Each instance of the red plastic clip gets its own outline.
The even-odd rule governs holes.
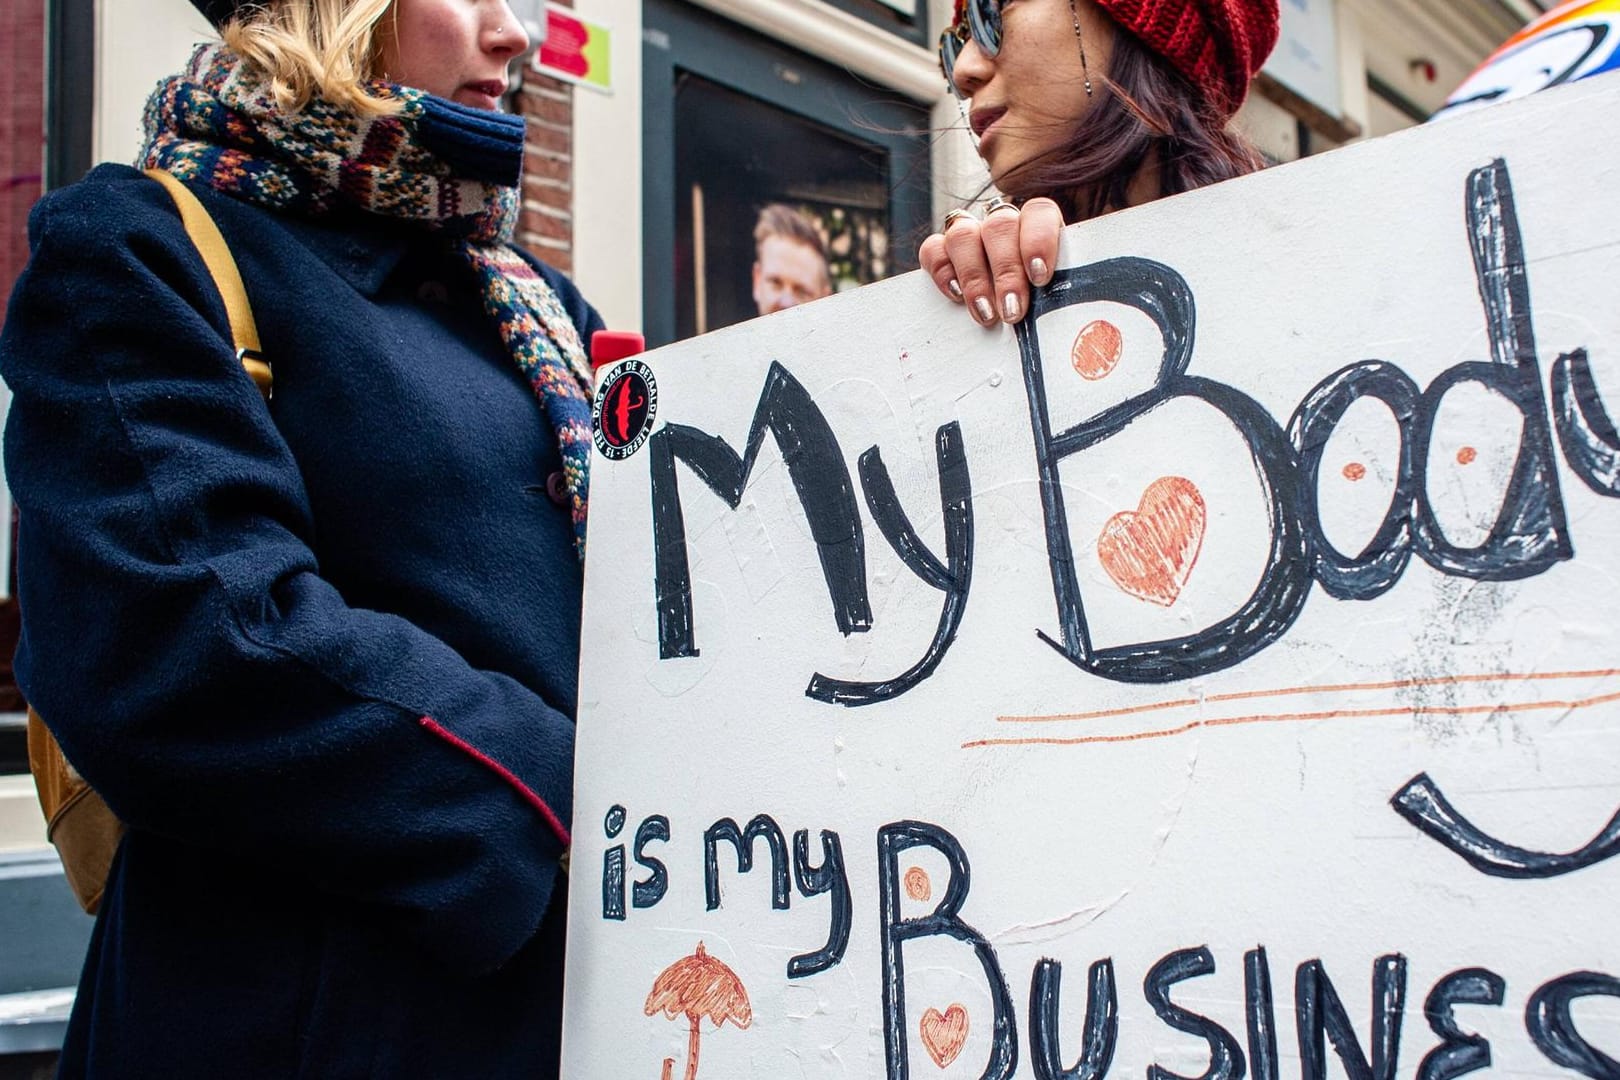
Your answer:
[[[644,352],[646,347],[644,337],[641,333],[629,331],[599,330],[593,333],[590,344],[590,354],[593,370],[621,359]]]

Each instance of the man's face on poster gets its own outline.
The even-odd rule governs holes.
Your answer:
[[[765,315],[830,295],[831,289],[826,263],[814,249],[793,239],[775,235],[767,237],[758,247],[752,274],[752,291],[759,314]]]

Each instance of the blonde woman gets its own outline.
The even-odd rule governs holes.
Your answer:
[[[5,436],[6,469],[21,510],[19,683],[77,766],[128,825],[97,921],[61,1063],[63,1077],[536,1077],[557,1073],[564,887],[559,861],[568,844],[590,377],[581,345],[601,321],[564,277],[511,247],[524,125],[496,111],[526,33],[505,0],[195,0],[223,33],[150,99],[142,167],[166,169],[199,195],[237,258],[275,382],[268,404],[236,358],[222,302],[165,189],[133,168],[106,165],[42,202],[31,219],[33,254],[0,339],[0,370],[15,395]]]

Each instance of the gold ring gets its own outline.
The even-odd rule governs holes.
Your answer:
[[[1016,213],[1019,212],[1019,207],[1000,196],[996,196],[989,203],[986,208],[985,215],[987,218],[997,212],[1004,210],[1011,210]]]
[[[965,218],[976,221],[977,219],[970,211],[959,208],[948,210],[944,216],[941,232],[946,232],[957,220]]]

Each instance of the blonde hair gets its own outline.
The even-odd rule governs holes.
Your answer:
[[[269,77],[271,92],[279,109],[297,112],[317,95],[330,104],[364,117],[397,114],[400,103],[372,96],[363,83],[378,76],[383,35],[391,29],[381,23],[394,0],[269,0],[246,8],[223,26],[220,33],[226,45]]]

